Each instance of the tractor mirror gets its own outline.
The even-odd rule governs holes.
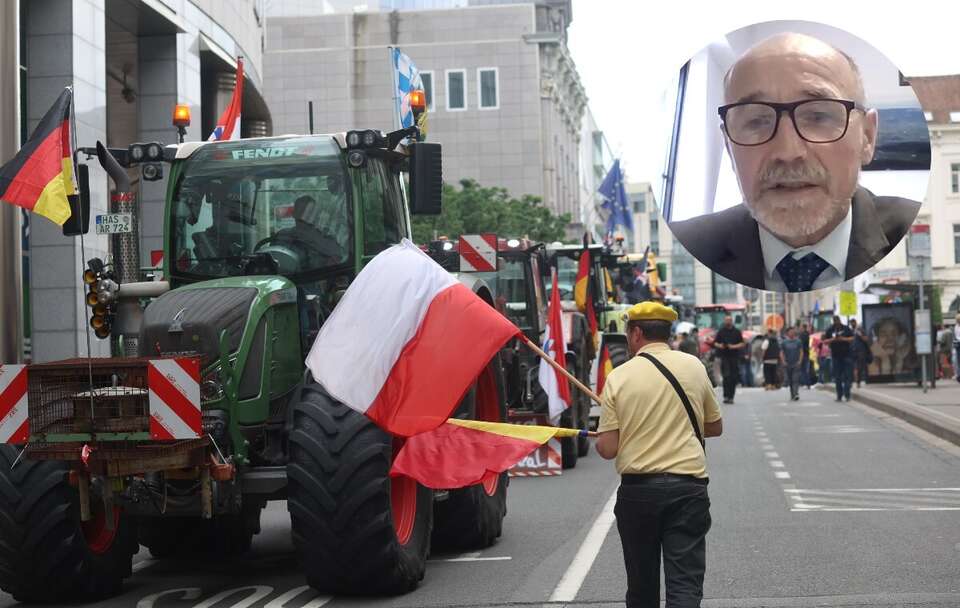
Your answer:
[[[90,204],[89,180],[88,165],[80,163],[76,163],[78,193],[68,196],[71,214],[62,226],[63,236],[77,236],[88,233]]]
[[[439,215],[441,211],[442,191],[442,167],[441,144],[420,142],[411,145],[410,172],[410,186],[412,202],[412,215]]]

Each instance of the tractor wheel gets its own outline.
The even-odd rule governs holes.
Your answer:
[[[132,557],[138,548],[135,522],[116,507],[107,515],[96,486],[91,486],[91,508],[93,519],[81,523],[78,491],[68,483],[68,468],[62,462],[21,460],[11,471],[11,466],[20,451],[13,446],[3,445],[0,449],[0,587],[20,602],[58,603],[69,601],[103,599],[119,593],[123,579],[131,575]],[[107,517],[112,517],[113,523],[109,526]]]
[[[311,382],[303,387],[301,399],[292,409],[292,430],[289,438],[288,499],[293,541],[307,582],[316,589],[337,594],[394,595],[412,591],[424,575],[433,521],[433,491],[406,477],[388,477],[393,458],[402,444],[377,427],[365,417],[329,396],[321,386]]]
[[[572,469],[576,467],[579,453],[576,437],[565,437],[560,439],[562,469]],[[572,406],[564,411],[560,418],[560,426],[566,428],[576,428],[577,424],[574,418],[574,410],[576,406]]]
[[[433,547],[439,550],[468,549],[482,549],[493,545],[502,534],[502,523],[507,511],[506,498],[509,476],[504,472],[475,485],[450,491],[446,500],[436,502],[434,506],[434,516]],[[467,393],[453,416],[477,420],[503,421],[506,415],[502,387],[502,380],[498,355],[484,370],[480,379]]]

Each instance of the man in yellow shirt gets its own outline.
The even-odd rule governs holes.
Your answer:
[[[722,419],[713,389],[699,358],[669,348],[667,341],[677,312],[656,302],[641,302],[627,311],[628,346],[633,358],[612,371],[604,384],[597,451],[605,459],[616,459],[616,469],[622,476],[615,509],[618,529],[621,538],[628,581],[626,607],[658,608],[660,599],[660,562],[663,555],[667,608],[700,607],[705,569],[705,537],[711,525],[703,438],[722,434]]]

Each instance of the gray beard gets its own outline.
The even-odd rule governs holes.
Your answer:
[[[794,212],[782,213],[771,212],[769,204],[762,204],[760,209],[755,208],[753,204],[745,199],[744,204],[755,221],[779,238],[793,240],[808,237],[822,230],[833,221],[839,223],[846,214],[851,199],[832,201],[827,208],[816,208],[811,211],[806,208],[814,205],[802,205],[798,202],[785,205],[778,205],[778,211],[787,207]]]

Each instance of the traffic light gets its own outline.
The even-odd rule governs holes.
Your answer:
[[[104,339],[110,336],[112,324],[114,319],[119,286],[112,271],[107,270],[102,260],[94,258],[88,261],[88,268],[83,272],[82,279],[88,290],[85,297],[86,305],[91,308],[92,312],[90,323],[96,337],[100,339]]]

